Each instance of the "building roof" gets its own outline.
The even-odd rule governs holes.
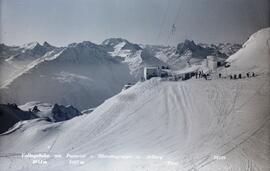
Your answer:
[[[158,69],[158,67],[146,67],[143,69]]]
[[[195,66],[187,67],[185,68],[180,70],[172,71],[172,74],[177,75],[188,73],[195,72],[198,70],[199,70],[200,66],[194,65]]]

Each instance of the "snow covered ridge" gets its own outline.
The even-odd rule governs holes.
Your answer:
[[[139,50],[142,50],[142,47],[141,47],[137,44],[132,43],[127,40],[120,38],[109,38],[111,39],[107,39],[103,41],[101,45],[105,46],[109,51],[113,51],[115,49],[119,51],[121,50],[125,50],[130,52],[133,53]],[[115,55],[117,55],[116,53]]]
[[[229,69],[231,72],[252,71],[259,73],[268,73],[270,70],[270,28],[265,28],[251,35],[247,42],[243,45],[243,48],[239,50],[239,51],[228,58],[227,61],[232,65]]]
[[[31,43],[17,47],[17,54],[15,55],[13,55],[6,59],[7,62],[10,62],[34,60],[41,57],[46,53],[55,49],[57,48],[53,46],[46,42],[43,43],[43,45],[41,45],[37,42],[32,42],[34,43]],[[12,50],[12,47],[11,48]],[[14,50],[14,47],[13,48]]]

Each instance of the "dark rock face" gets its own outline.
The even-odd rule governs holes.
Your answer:
[[[55,104],[52,109],[52,116],[54,117],[51,119],[55,121],[53,122],[59,122],[63,121],[68,120],[76,116],[77,116],[81,115],[80,111],[79,111],[75,108],[72,106],[66,106],[68,107],[61,105]]]
[[[195,58],[203,59],[210,55],[215,56],[222,58],[227,58],[228,56],[226,54],[222,53],[217,49],[219,48],[209,47],[204,47],[198,44],[195,44],[194,41],[186,40],[182,43],[179,43],[177,46],[177,51],[175,52],[181,56],[188,52],[192,54],[191,55],[190,57]]]
[[[37,106],[34,106],[32,110],[30,110],[34,113],[36,113],[40,111]]]
[[[186,40],[182,43],[179,43],[177,46],[177,52],[178,54],[182,54],[186,51],[189,50],[193,51],[200,50],[204,49],[200,46],[198,46],[193,42],[195,41]]]
[[[51,50],[55,49],[56,47],[53,46],[46,41],[43,43],[43,47],[45,47],[48,51]]]
[[[27,112],[22,110],[18,108],[16,104],[0,104],[0,133],[4,133],[5,132],[10,128],[16,123],[23,120],[28,120],[32,119],[37,118],[34,113],[29,111]]]

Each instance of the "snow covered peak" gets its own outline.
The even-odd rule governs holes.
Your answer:
[[[40,58],[48,52],[49,52],[54,50],[58,48],[52,46],[47,43],[45,43],[42,45],[41,45],[37,42],[32,42],[34,43],[29,43],[22,46],[16,47],[8,47],[5,51],[3,55],[5,55],[6,61],[7,62],[11,64],[20,69],[25,67],[32,62]]]
[[[92,64],[111,63],[117,63],[119,62],[117,59],[113,58],[109,55],[104,47],[100,45],[95,44],[89,41],[82,41],[84,42],[77,43],[73,43],[69,45],[60,53],[56,59],[56,61],[76,63],[87,64]]]
[[[31,43],[24,44],[20,46],[21,48],[26,49],[33,49],[37,46],[42,46],[37,42],[29,42]]]
[[[102,45],[106,47],[110,52],[114,51],[114,52],[122,50],[127,50],[133,53],[139,50],[142,50],[142,48],[137,44],[132,43],[124,39],[120,38],[109,38],[111,39],[107,39],[103,41]]]
[[[97,45],[89,41],[82,41],[84,42],[76,43],[72,43],[67,46],[70,47],[91,47],[94,48],[92,47],[96,48],[100,46],[98,45]]]
[[[138,79],[142,77],[143,69],[144,67],[149,66],[164,66],[168,65],[160,60],[160,59],[156,58],[154,53],[152,53],[151,49],[145,47],[141,47],[140,45],[132,43],[124,39],[120,38],[112,38],[104,41],[103,40],[102,46],[104,46],[110,56],[115,57],[115,58],[120,57],[120,58],[123,62],[123,63],[127,64],[130,70],[131,75]]]
[[[252,35],[250,37],[244,44],[242,48],[236,53],[231,56],[227,59],[227,62],[231,63],[231,67],[228,69],[232,71],[232,72],[241,71],[246,71],[244,72],[252,71],[261,73],[262,72],[269,72],[270,70],[269,66],[270,62],[270,27],[260,30]]]
[[[129,42],[125,39],[119,38],[111,38],[104,40],[102,43],[102,45],[106,46],[110,46],[113,47],[118,44],[123,42],[127,42],[125,43]]]
[[[44,43],[43,41],[43,46],[53,46],[51,45],[50,45],[46,40]]]
[[[126,42],[122,42],[116,45],[112,48],[110,48],[114,50],[109,50],[109,54],[114,57],[115,56],[117,56],[125,58],[131,55],[132,54],[131,50],[126,49],[125,51],[123,48],[126,44]]]
[[[45,41],[42,45],[37,42],[32,42],[21,46],[19,47],[23,49],[22,50],[23,54],[25,52],[29,52],[29,51],[33,53],[40,53],[44,54],[43,53],[54,49],[57,48],[51,45],[47,42]]]
[[[104,50],[103,46],[98,45],[89,41],[81,41],[83,42],[75,43],[70,43],[66,48],[66,49],[73,48],[81,49],[85,48],[92,49],[102,49]]]
[[[42,46],[47,48],[54,49],[56,47],[54,46],[53,46],[46,41],[45,41]]]
[[[43,44],[43,46],[51,46],[46,40]]]

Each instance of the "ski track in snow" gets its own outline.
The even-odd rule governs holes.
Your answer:
[[[264,96],[259,92],[270,82],[266,79],[251,93],[247,95],[242,91],[243,87],[247,83],[246,80],[240,81],[231,81],[232,86],[223,88],[219,82],[214,80],[208,83],[203,81],[195,80],[184,82],[152,82],[143,87],[143,84],[136,86],[105,102],[109,104],[116,99],[118,100],[118,106],[113,105],[106,110],[106,115],[111,116],[102,119],[97,115],[97,125],[90,126],[90,130],[88,129],[89,125],[83,124],[81,128],[77,130],[76,136],[80,135],[85,137],[82,141],[78,142],[73,145],[73,149],[66,149],[65,151],[71,153],[80,153],[91,147],[89,150],[94,153],[102,153],[103,148],[100,142],[104,141],[104,149],[119,149],[121,140],[114,142],[114,138],[122,135],[131,141],[138,135],[133,133],[131,137],[128,131],[118,129],[134,124],[133,120],[137,118],[137,114],[144,110],[158,97],[162,98],[164,102],[162,109],[163,110],[165,129],[169,132],[176,128],[176,131],[180,131],[181,139],[178,140],[173,138],[170,146],[164,144],[169,142],[161,137],[157,139],[155,143],[146,140],[145,146],[157,146],[153,144],[161,144],[169,154],[177,155],[179,153],[175,151],[175,145],[179,144],[188,145],[193,139],[193,132],[195,127],[191,113],[197,113],[196,98],[196,91],[190,91],[197,84],[203,83],[201,86],[209,85],[199,91],[203,94],[208,94],[209,101],[209,105],[214,106],[213,110],[218,117],[216,122],[209,126],[210,132],[208,138],[202,140],[199,144],[204,145],[208,143],[211,137],[216,138],[216,132],[227,134],[223,130],[228,126],[229,118],[243,108],[253,101],[253,97]],[[239,133],[234,137],[229,138],[225,143],[220,145],[216,150],[210,151],[199,158],[188,159],[187,161],[181,160],[182,164],[186,163],[182,169],[187,170],[191,170],[195,168],[200,170],[218,161],[212,159],[211,155],[216,153],[222,156],[228,155],[234,151],[238,151],[245,158],[245,153],[241,149],[241,145],[245,143],[263,128],[270,121],[268,116],[263,124],[252,131],[248,130]],[[54,129],[55,135],[51,142],[50,148],[47,152],[51,153],[56,152],[59,147],[60,140],[66,136]],[[128,106],[134,103],[135,100],[139,103],[128,113],[122,114],[122,104]],[[147,93],[146,97],[142,103],[137,100],[141,96],[135,93],[133,89],[138,88],[143,93]],[[10,154],[1,154],[1,157],[6,157],[11,158],[21,155],[12,153]],[[40,142],[36,142],[27,151],[30,152],[39,147]],[[247,162],[246,168],[257,167],[254,163]],[[151,136],[154,132],[150,131],[144,131],[144,136]],[[226,101],[229,89],[231,92],[231,97],[232,101]],[[91,164],[97,160],[90,159],[84,162]],[[15,133],[22,128],[14,129]],[[149,92],[156,95],[155,96],[149,95]],[[111,138],[111,143],[107,144]],[[263,79],[257,78],[258,81]],[[193,155],[194,151],[192,151],[191,156]],[[220,125],[219,128],[215,126]],[[88,142],[84,140],[91,140]],[[242,141],[243,136],[245,137]],[[216,140],[212,143],[217,142]]]

